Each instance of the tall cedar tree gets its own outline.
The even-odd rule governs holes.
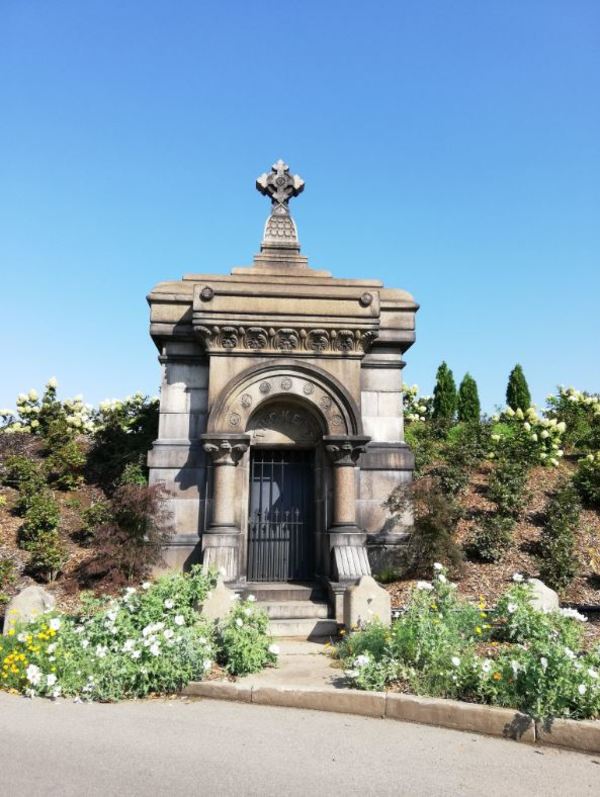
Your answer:
[[[457,406],[457,395],[455,383],[452,371],[448,367],[446,363],[442,362],[437,371],[434,392],[432,416],[434,420],[452,421],[455,417]]]
[[[518,408],[525,412],[531,405],[531,397],[527,382],[522,368],[520,364],[516,364],[510,374],[506,392],[506,400],[509,407],[516,411]]]
[[[473,377],[467,371],[459,387],[458,400],[458,420],[464,422],[479,421],[481,411],[477,385]]]

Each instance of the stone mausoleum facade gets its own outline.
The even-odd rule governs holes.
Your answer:
[[[409,519],[392,519],[383,505],[393,488],[412,479],[413,455],[403,440],[402,374],[403,354],[414,343],[416,303],[407,291],[384,287],[379,280],[334,278],[326,271],[313,269],[300,251],[296,225],[289,212],[289,200],[303,192],[304,182],[280,160],[256,181],[257,188],[272,204],[260,250],[251,266],[234,268],[230,275],[190,274],[180,280],[159,283],[148,296],[151,312],[150,333],[158,349],[162,369],[159,434],[148,456],[151,483],[163,482],[170,492],[175,532],[165,558],[170,568],[183,568],[199,560],[222,571],[226,581],[239,591],[254,583],[317,582],[328,587],[332,601],[363,575],[396,560],[406,540]]]

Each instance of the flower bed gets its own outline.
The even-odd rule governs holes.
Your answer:
[[[536,609],[531,602],[531,587],[516,573],[515,582],[499,600],[494,610],[488,613],[482,600],[476,607],[459,598],[454,585],[448,582],[444,568],[437,564],[433,582],[419,582],[412,593],[405,613],[388,628],[378,624],[371,624],[349,635],[337,646],[336,655],[341,659],[352,687],[373,690],[394,689],[435,697],[445,697],[514,708],[539,719],[552,717],[593,718],[600,716],[600,646],[590,651],[582,650],[582,615],[568,609],[545,613]]]
[[[177,692],[191,680],[200,680],[210,672],[217,661],[233,674],[257,671],[276,661],[276,653],[267,633],[268,619],[251,601],[236,601],[229,616],[218,626],[206,619],[195,608],[206,599],[215,581],[214,576],[205,574],[197,567],[188,574],[165,575],[154,583],[146,582],[138,589],[129,586],[119,599],[85,599],[80,615],[69,615],[52,612],[44,614],[29,624],[16,626],[0,639],[0,687],[32,696],[56,697],[66,695],[101,701]]]

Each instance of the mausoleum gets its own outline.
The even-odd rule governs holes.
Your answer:
[[[161,482],[169,489],[175,532],[165,557],[169,568],[184,568],[197,560],[222,571],[228,584],[240,592],[260,584],[316,584],[327,590],[337,616],[343,590],[386,562],[395,560],[406,541],[409,518],[390,518],[384,504],[393,488],[412,479],[413,456],[403,439],[402,379],[403,355],[415,340],[415,314],[418,308],[409,292],[385,287],[376,279],[343,279],[311,267],[301,251],[296,227],[288,203],[303,191],[305,182],[280,160],[256,181],[257,190],[272,202],[259,252],[249,267],[234,267],[229,275],[189,274],[180,280],[159,283],[148,296],[151,314],[150,333],[157,347],[162,371],[159,432],[148,458],[151,484]]]

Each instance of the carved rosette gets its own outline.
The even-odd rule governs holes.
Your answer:
[[[248,436],[245,435],[238,438],[224,437],[213,437],[209,439],[205,435],[204,449],[210,456],[214,465],[219,466],[225,465],[234,466],[239,462],[248,448]]]
[[[352,467],[355,465],[370,439],[369,437],[359,436],[324,436],[326,450],[334,466],[341,467]]]
[[[280,328],[216,326],[196,326],[195,331],[209,353],[231,353],[245,351],[287,354],[292,352],[297,353],[324,355],[361,355],[369,351],[373,341],[377,336],[377,330],[345,329],[308,329]]]

